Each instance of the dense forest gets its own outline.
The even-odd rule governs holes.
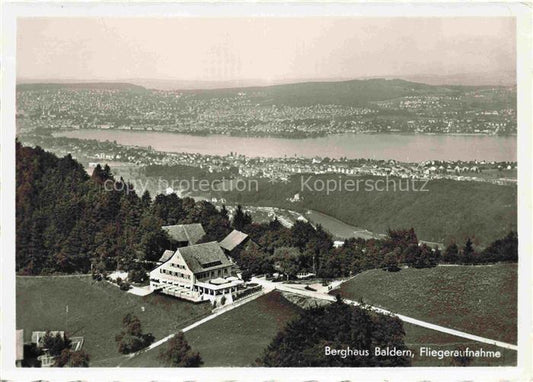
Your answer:
[[[238,249],[232,254],[247,279],[253,274],[280,272],[290,279],[300,272],[312,272],[323,278],[351,275],[367,269],[380,268],[397,272],[403,265],[413,267],[431,267],[440,262],[468,264],[490,263],[500,261],[518,261],[517,237],[514,231],[480,251],[471,239],[451,243],[444,252],[420,243],[414,228],[389,230],[385,239],[349,239],[340,247],[334,249],[332,236],[321,227],[298,221],[290,228],[283,227],[277,220],[266,223],[254,223],[250,215],[239,207],[231,221],[225,208],[219,209],[207,201],[196,202],[191,198],[179,198],[176,194],[151,196],[146,191],[140,198],[123,179],[115,179],[109,167],[96,167],[91,176],[69,155],[59,158],[39,148],[24,147],[17,141],[16,244],[16,269],[19,274],[87,273],[91,270],[101,272],[118,269],[129,270],[138,269],[139,260],[156,261],[165,249],[175,249],[175,245],[161,228],[163,225],[201,223],[207,233],[201,242],[222,240],[233,228],[247,233],[256,245]]]
[[[82,166],[69,155],[59,158],[38,148],[24,147],[17,142],[16,197],[16,269],[19,274],[34,274],[88,272],[91,268],[101,270],[130,269],[137,260],[157,260],[164,249],[172,248],[173,244],[161,229],[163,225],[184,223],[201,222],[213,240],[221,240],[230,230],[230,222],[209,203],[197,202],[190,198],[180,199],[175,195],[157,196],[153,201],[147,192],[140,197],[121,179],[115,180],[109,167],[96,167],[90,178]]]
[[[386,233],[389,227],[413,227],[422,240],[448,244],[452,242],[463,242],[469,237],[477,245],[486,246],[495,240],[505,236],[509,231],[517,229],[517,188],[513,185],[498,185],[482,182],[471,182],[442,179],[429,181],[424,188],[428,192],[395,192],[392,188],[388,191],[378,192],[366,192],[363,187],[358,191],[337,190],[328,194],[326,190],[311,191],[302,186],[303,181],[312,186],[316,181],[323,185],[330,181],[342,183],[351,178],[344,175],[326,174],[322,175],[294,175],[286,182],[273,184],[266,179],[259,179],[257,190],[239,192],[235,191],[221,192],[214,196],[245,205],[272,206],[303,212],[313,210],[329,215],[356,227],[363,227],[371,232]],[[391,177],[388,180],[404,187],[409,180]],[[362,176],[362,184],[367,180],[372,183],[384,177]],[[299,193],[300,202],[294,202],[288,200]],[[421,188],[425,181],[418,181],[416,187]]]
[[[419,241],[413,228],[405,229],[389,230],[386,239],[348,239],[339,247],[334,247],[331,235],[318,226],[314,227],[309,223],[298,221],[290,228],[283,227],[278,220],[263,224],[251,223],[243,228],[259,246],[249,246],[232,254],[241,268],[245,279],[254,274],[259,274],[279,272],[292,279],[299,273],[311,272],[324,279],[353,275],[368,269],[382,269],[393,272],[400,271],[402,267],[426,268],[435,266],[440,263],[467,264],[485,264],[497,262],[518,262],[518,240],[516,232],[512,231],[502,239],[497,240],[483,250],[477,249],[469,238],[463,243],[452,242],[442,253],[438,248],[433,248]]]
[[[336,302],[325,306],[308,309],[303,312],[300,317],[289,323],[274,339],[257,362],[259,366],[280,367],[373,367],[410,366],[411,360],[408,355],[382,356],[376,354],[375,348],[396,350],[400,352],[408,350],[403,340],[405,334],[401,320],[395,317],[374,313],[363,307],[347,306],[339,297]],[[358,354],[348,354],[348,349]]]

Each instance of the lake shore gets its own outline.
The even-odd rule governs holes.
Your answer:
[[[252,158],[306,157],[311,158],[319,157],[340,158],[365,158],[379,160],[395,160],[403,162],[420,162],[429,160],[498,161],[516,161],[517,143],[516,137],[508,136],[401,134],[344,134],[315,138],[304,138],[300,139],[240,137],[225,135],[194,136],[186,134],[146,131],[84,129],[79,130],[56,132],[52,136],[85,139],[94,139],[100,141],[115,141],[120,144],[133,146],[150,147],[157,151],[173,153],[186,153],[208,155],[242,155]]]

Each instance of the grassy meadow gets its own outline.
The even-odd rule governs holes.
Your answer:
[[[455,350],[461,348],[468,348],[474,350],[482,349],[486,351],[500,351],[502,356],[499,358],[474,358],[469,366],[516,366],[517,352],[513,350],[505,349],[490,345],[450,335],[432,330],[407,323],[403,323],[405,333],[405,344],[415,352],[415,357],[412,362],[412,366],[419,367],[452,366],[452,360],[449,358],[440,359],[432,357],[420,357],[420,347],[428,347],[435,350]]]
[[[144,333],[151,332],[157,340],[186,326],[204,316],[210,314],[210,304],[193,304],[162,295],[151,295],[140,297],[127,293],[108,283],[95,281],[89,276],[75,276],[73,277],[16,277],[16,328],[24,330],[25,341],[31,340],[31,331],[42,330],[65,330],[69,336],[83,336],[85,340],[83,348],[90,356],[90,366],[115,366],[125,357],[118,352],[115,337],[122,330],[122,318],[126,313],[131,312],[139,317]],[[68,304],[68,315],[65,309]]]
[[[342,296],[355,300],[362,300],[366,303],[382,307],[396,313],[402,314],[433,323],[485,337],[515,344],[517,340],[517,264],[495,264],[493,265],[465,266],[439,266],[435,268],[423,269],[408,268],[397,272],[388,272],[381,270],[372,270],[364,272],[342,285],[340,292]]]
[[[205,367],[221,367],[226,366],[243,367],[252,365],[256,359],[262,355],[263,351],[270,343],[279,330],[283,329],[286,323],[297,316],[301,309],[287,300],[278,292],[271,292],[256,299],[242,306],[223,314],[208,322],[185,333],[185,337],[194,351],[199,351]],[[127,367],[151,367],[162,366],[157,358],[161,348],[165,348],[166,344],[135,357],[125,362],[120,366]]]
[[[90,367],[163,367],[157,357],[166,344],[132,358],[118,353],[114,338],[121,330],[121,320],[125,313],[132,312],[140,318],[145,332],[152,332],[157,340],[186,326],[210,313],[210,306],[206,304],[197,305],[160,295],[141,297],[128,294],[105,282],[96,282],[87,276],[68,277],[17,277],[17,328],[25,330],[25,341],[30,340],[32,330],[66,330],[70,336],[81,336],[85,338],[84,348],[91,356]],[[397,273],[370,271],[357,276],[342,286],[342,295],[355,299],[363,297],[366,302],[376,304],[400,313],[496,339],[512,342],[516,340],[516,287],[516,265],[503,264],[492,266],[462,267],[442,267],[421,270],[405,269]],[[205,367],[251,366],[280,330],[301,312],[301,308],[288,301],[278,292],[274,291],[215,318],[186,333],[186,338],[193,349],[200,352]],[[452,350],[466,345],[472,349],[501,350],[502,359],[474,359],[471,366],[515,365],[517,353],[404,323],[406,345],[417,353],[412,366],[451,366],[451,359],[419,358],[418,350],[422,345],[438,350]]]

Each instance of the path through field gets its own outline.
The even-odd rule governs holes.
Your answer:
[[[180,330],[184,333],[193,329],[225,313],[243,305],[260,297],[267,293],[271,292],[274,288],[265,285],[261,291],[245,297],[229,305],[220,308],[215,312],[208,316],[201,319],[186,327]],[[144,352],[148,351],[157,347],[163,344],[171,339],[175,334],[171,334],[153,343],[148,347],[141,350],[135,353],[130,354],[127,358],[132,358]]]
[[[415,325],[455,336],[488,344],[517,351],[518,349],[517,345],[507,343],[479,336],[434,324],[403,315],[394,313],[384,309],[368,305],[373,311],[380,313],[393,315],[397,317],[401,320]],[[305,290],[293,287],[293,286],[280,283],[276,283],[266,280],[263,278],[257,278],[253,277],[252,282],[262,285],[264,288],[275,289],[302,295],[308,297],[332,301],[335,301],[335,296],[324,293]],[[343,299],[343,301],[352,305],[358,306],[360,303],[352,300]]]

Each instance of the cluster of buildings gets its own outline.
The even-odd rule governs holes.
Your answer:
[[[127,88],[78,88],[74,87],[36,88],[17,89],[17,115],[21,129],[111,129],[176,132],[194,134],[223,134],[244,136],[312,137],[332,134],[366,132],[466,133],[473,134],[516,134],[516,88],[495,88],[479,89],[472,92],[456,90],[453,94],[415,95],[368,103],[365,107],[333,104],[318,104],[305,106],[277,105],[261,101],[263,96],[260,91],[220,94],[213,96],[175,91],[149,90],[136,87]]]
[[[296,106],[259,104],[254,101],[255,95],[242,92],[238,94],[214,97],[205,97],[175,91],[126,89],[78,88],[59,88],[18,89],[17,94],[17,114],[19,125],[27,129],[82,129],[86,128],[155,131],[168,131],[172,132],[263,136],[267,135],[282,136],[319,136],[358,130],[361,126],[343,122],[374,114],[377,110],[367,107],[333,105]]]
[[[58,336],[63,340],[65,340],[65,331],[32,331],[30,341],[25,341],[23,328],[18,330],[16,330],[16,344],[15,359],[17,367],[30,366],[51,367],[55,364],[57,356],[52,355],[44,342],[46,335],[54,337]],[[84,342],[84,337],[69,337],[70,344],[72,352],[82,350]],[[25,361],[25,356],[27,362],[36,362],[36,364],[27,365],[23,365],[23,361]],[[25,351],[25,347],[33,347],[32,351]],[[27,359],[34,356],[38,354],[35,359]],[[33,353],[31,354],[25,354],[26,353]]]
[[[516,176],[502,173],[500,177],[481,177],[484,172],[516,170],[517,162],[475,161],[428,161],[417,163],[407,163],[391,160],[352,159],[346,158],[337,159],[294,157],[268,158],[264,157],[252,158],[233,153],[225,156],[190,153],[166,153],[139,147],[118,145],[112,142],[100,142],[67,138],[32,135],[20,137],[27,144],[38,145],[61,156],[71,153],[79,153],[76,159],[94,165],[98,163],[120,162],[143,166],[155,165],[168,166],[184,165],[198,168],[209,173],[222,173],[226,177],[230,175],[245,178],[265,178],[286,181],[294,174],[331,174],[389,176],[414,179],[448,179],[464,181],[480,181],[496,183],[512,183],[516,181]]]
[[[177,243],[178,247],[175,251],[169,250],[164,251],[159,261],[159,265],[150,272],[150,290],[155,291],[194,302],[209,301],[218,305],[233,302],[245,288],[245,283],[238,275],[238,269],[231,257],[235,251],[253,243],[247,234],[234,230],[220,242],[198,243],[205,233],[201,224],[185,224],[162,227],[173,241]]]
[[[459,134],[482,134],[486,135],[509,134],[515,134],[517,126],[516,111],[516,89],[512,87],[497,87],[493,88],[481,88],[470,91],[461,92],[457,90],[451,94],[415,95],[372,103],[383,110],[408,113],[405,118],[392,118],[386,121],[369,121],[368,126],[378,131],[398,131],[422,133]]]

